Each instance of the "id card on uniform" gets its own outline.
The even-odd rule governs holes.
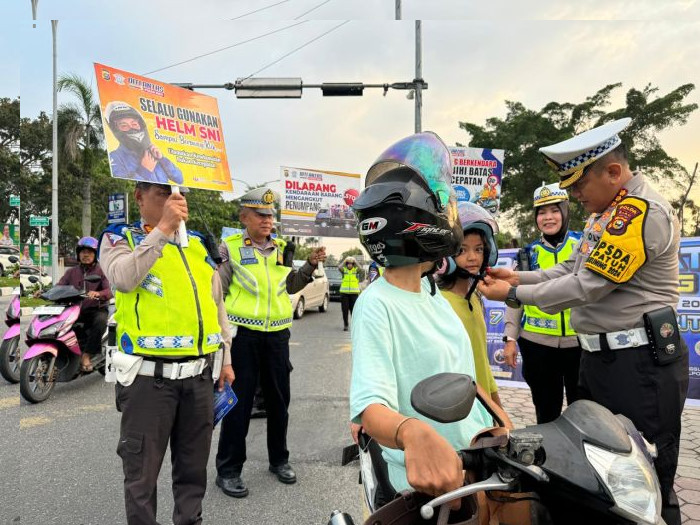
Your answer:
[[[218,423],[237,403],[237,398],[230,385],[226,382],[224,382],[224,387],[223,391],[218,391],[218,383],[215,383],[214,388],[214,428]]]
[[[259,263],[255,255],[255,248],[251,246],[245,246],[239,248],[240,254],[240,263],[244,265],[255,264]]]

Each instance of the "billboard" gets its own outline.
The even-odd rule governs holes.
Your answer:
[[[232,187],[217,100],[209,96],[96,63],[95,70],[112,177],[152,183],[173,184],[194,188],[222,191],[232,191]]]
[[[360,175],[358,174],[289,167],[281,167],[281,222],[284,235],[339,237],[357,238],[356,218],[351,206],[360,191]]]
[[[458,201],[464,201],[476,203],[486,209],[493,214],[497,214],[500,206],[501,186],[503,172],[504,150],[496,149],[461,147],[449,147],[453,166],[452,177],[452,184],[456,192]]]

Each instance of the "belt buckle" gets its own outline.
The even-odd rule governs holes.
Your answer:
[[[188,362],[179,364],[179,368],[177,376],[177,379],[180,379],[192,377],[195,375],[194,372],[198,363],[195,361],[190,361]]]

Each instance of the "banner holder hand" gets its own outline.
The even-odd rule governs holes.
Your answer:
[[[187,248],[189,244],[188,239],[185,222],[184,220],[181,220],[179,224],[178,235],[179,233],[179,243],[182,248]],[[171,193],[180,195],[181,194],[179,186],[173,185],[171,189]]]

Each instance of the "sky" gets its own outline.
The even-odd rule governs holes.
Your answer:
[[[21,96],[21,116],[35,118],[40,111],[51,112],[52,93],[51,19],[58,19],[58,73],[71,72],[93,80],[93,61],[164,81],[221,84],[256,73],[256,77],[300,77],[306,85],[324,82],[410,82],[415,76],[414,19],[422,19],[422,76],[429,85],[423,100],[423,129],[437,132],[448,144],[468,143],[469,137],[459,127],[460,120],[483,124],[488,117],[505,117],[505,100],[521,101],[527,108],[538,109],[550,101],[580,102],[607,84],[622,82],[622,87],[615,92],[610,109],[623,106],[626,90],[652,84],[663,94],[685,83],[700,85],[700,0],[641,1],[589,0],[585,2],[494,0],[487,2],[402,0],[402,20],[395,21],[395,0],[197,0],[166,0],[99,2],[92,0],[38,0],[36,28],[32,27],[31,0],[13,0],[0,11],[0,96]],[[238,100],[227,90],[200,90],[218,98],[232,177],[253,185],[279,178],[280,165],[364,174],[381,150],[414,131],[414,101],[406,99],[406,91],[365,90],[364,97],[323,98],[319,90],[307,89],[298,100]],[[686,126],[659,134],[663,147],[690,171],[700,158],[700,111],[694,113]],[[234,47],[172,67],[166,67],[229,46]],[[317,37],[314,41],[257,74],[263,68]],[[700,89],[696,89],[686,101],[700,103]],[[59,93],[59,103],[70,101],[69,95]],[[236,196],[246,187],[234,181]]]

